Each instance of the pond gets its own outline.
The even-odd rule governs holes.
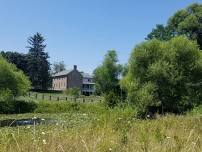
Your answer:
[[[57,124],[58,122],[58,121],[53,119],[47,118],[49,119],[35,118],[30,118],[26,119],[12,119],[0,120],[0,127],[11,127],[22,126],[31,125],[35,125],[50,124]]]

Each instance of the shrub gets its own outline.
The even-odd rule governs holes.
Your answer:
[[[14,65],[9,63],[1,56],[0,57],[0,92],[4,94],[9,94],[15,97],[25,94],[26,92],[30,87],[30,82],[28,78],[24,75],[22,71],[18,70]]]
[[[12,100],[10,101],[0,101],[0,114],[13,114],[24,113],[28,113],[35,112],[33,111],[37,108],[37,104],[36,103],[32,101],[28,102],[21,100],[15,100],[17,101]]]
[[[199,104],[202,98],[202,88],[201,84],[202,70],[202,54],[195,42],[191,41],[184,37],[176,37],[167,42],[163,41],[155,40],[147,41],[137,46],[132,53],[129,62],[129,70],[127,74],[124,78],[121,83],[123,88],[127,89],[128,97],[128,101],[137,108],[139,115],[145,116],[152,110],[156,109],[158,111],[160,108],[162,113],[168,112],[177,113],[183,113],[188,110]]]
[[[74,87],[75,88],[70,88],[64,91],[65,94],[71,96],[75,97],[73,98],[78,98],[81,93],[80,88]]]
[[[119,103],[120,103],[120,97],[112,91],[110,92],[109,93],[104,95],[104,101],[107,107],[113,108],[114,107]]]

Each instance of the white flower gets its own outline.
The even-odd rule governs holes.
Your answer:
[[[112,151],[112,148],[109,148],[109,151]]]
[[[168,136],[169,137],[165,137],[168,139],[172,138]]]
[[[43,144],[47,144],[46,140],[44,139],[42,140]]]
[[[45,135],[45,132],[42,132],[43,135]]]
[[[42,118],[41,120],[44,121],[46,120]]]
[[[27,126],[28,130],[30,127],[31,126]]]
[[[37,119],[37,117],[35,116],[31,119]]]
[[[83,116],[87,116],[88,115],[84,113]]]
[[[195,141],[194,143],[193,141],[192,144],[196,145]]]

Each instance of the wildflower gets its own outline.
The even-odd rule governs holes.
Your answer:
[[[41,120],[44,121],[46,120],[42,118]]]
[[[35,116],[31,119],[37,119],[37,117]]]
[[[118,120],[121,120],[123,118],[119,117]]]
[[[196,145],[196,142],[192,142],[193,145]]]
[[[45,132],[42,132],[43,135],[45,135]]]
[[[31,126],[27,126],[28,130],[30,127]]]
[[[83,116],[87,116],[88,115],[84,113]]]
[[[45,139],[42,140],[42,141],[44,145],[47,144],[47,143]]]
[[[169,139],[172,138],[168,136],[165,138]]]
[[[109,151],[112,151],[112,148],[109,148]]]

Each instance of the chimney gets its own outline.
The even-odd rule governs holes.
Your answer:
[[[77,70],[77,65],[74,65],[74,70]]]

